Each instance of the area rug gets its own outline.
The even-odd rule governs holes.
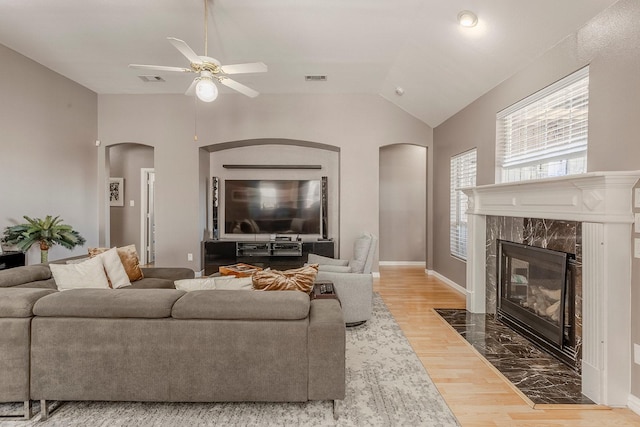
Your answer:
[[[373,318],[362,326],[347,329],[346,340],[346,398],[339,404],[340,418],[334,421],[331,402],[281,403],[155,403],[123,402],[65,402],[46,422],[40,422],[38,414],[30,421],[0,421],[0,426],[136,426],[296,426],[412,426],[446,427],[459,425],[433,383],[399,327],[380,297],[375,294]],[[22,406],[17,404],[0,404],[0,415],[19,411]]]

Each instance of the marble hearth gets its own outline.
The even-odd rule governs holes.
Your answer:
[[[598,172],[534,181],[481,186],[462,190],[469,198],[468,223],[467,280],[467,310],[473,313],[495,313],[495,264],[487,238],[496,237],[496,232],[523,242],[528,236],[534,245],[545,247],[552,241],[548,236],[559,236],[554,229],[563,228],[562,234],[552,245],[573,245],[582,262],[581,307],[582,393],[596,403],[614,406],[626,406],[629,398],[631,371],[631,315],[630,308],[633,210],[632,205],[632,190],[640,177],[640,171]],[[566,239],[571,232],[575,234],[572,239]]]

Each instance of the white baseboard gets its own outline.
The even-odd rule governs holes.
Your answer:
[[[432,275],[442,281],[449,286],[454,290],[460,293],[466,297],[468,293],[466,289],[462,286],[456,283],[445,276],[433,270],[425,269],[427,270],[425,270],[428,275]]]
[[[640,398],[630,394],[628,398],[628,405],[629,409],[630,409],[637,414],[640,415]]]
[[[426,262],[422,261],[379,261],[379,265],[382,266],[420,266],[424,267]]]

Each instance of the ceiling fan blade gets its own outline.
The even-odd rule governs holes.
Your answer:
[[[196,77],[193,81],[189,87],[185,92],[185,95],[192,96],[196,94],[195,89],[197,84],[199,80],[199,77]]]
[[[222,71],[226,74],[233,74],[252,73],[267,72],[268,70],[266,65],[260,61],[256,63],[249,63],[241,64],[227,65],[221,66]]]
[[[219,78],[220,83],[245,95],[249,97],[253,98],[259,95],[260,93],[246,86],[231,79],[227,78]]]
[[[185,72],[189,73],[194,71],[187,68],[180,67],[164,66],[153,65],[133,64],[129,64],[129,68],[133,68],[151,70],[159,71],[180,72]]]
[[[189,47],[187,43],[182,40],[172,37],[168,37],[169,42],[185,56],[191,63],[200,64],[202,63],[202,59]]]

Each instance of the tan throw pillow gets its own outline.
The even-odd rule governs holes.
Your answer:
[[[133,244],[126,246],[117,248],[117,253],[122,263],[130,282],[133,282],[144,278],[143,274],[140,267],[139,260],[135,245]],[[110,248],[89,248],[88,252],[90,257],[94,257],[101,253],[108,251]]]
[[[284,271],[272,270],[259,271],[252,275],[253,288],[257,290],[298,290],[309,294],[312,290],[314,281],[318,271],[318,264],[312,264],[301,268]]]

